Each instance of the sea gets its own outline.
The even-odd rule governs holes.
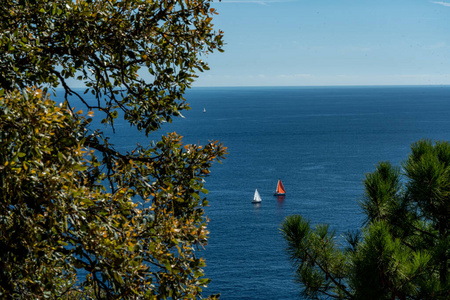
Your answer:
[[[206,214],[210,220],[208,246],[198,254],[206,259],[205,275],[212,280],[203,295],[220,293],[223,300],[244,299],[300,299],[301,286],[294,281],[294,268],[286,252],[286,245],[280,232],[281,223],[288,215],[299,214],[310,220],[312,225],[326,222],[337,233],[337,242],[342,243],[342,233],[360,228],[364,219],[359,203],[363,196],[363,181],[367,173],[374,171],[378,162],[387,161],[400,166],[410,152],[411,144],[421,139],[450,141],[450,86],[360,86],[356,87],[234,87],[194,88],[188,91],[185,96],[192,109],[183,113],[184,118],[178,118],[147,138],[122,121],[118,121],[115,134],[110,137],[118,150],[126,150],[138,142],[142,144],[159,139],[162,134],[175,131],[183,136],[184,143],[205,144],[211,140],[222,142],[229,149],[226,159],[214,165],[210,176],[206,178],[205,187],[209,190]],[[282,180],[287,196],[281,200],[273,196],[278,179]],[[251,203],[256,188],[259,192],[263,201],[256,205]]]

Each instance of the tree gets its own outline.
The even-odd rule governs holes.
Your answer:
[[[309,299],[329,298],[346,299],[449,299],[450,295],[449,273],[450,245],[449,227],[450,205],[450,142],[437,142],[433,145],[429,140],[422,140],[412,144],[410,157],[403,163],[404,174],[388,162],[380,162],[375,171],[366,175],[364,182],[365,192],[361,206],[366,218],[360,233],[347,233],[343,242],[338,240],[335,232],[330,230],[328,225],[320,224],[312,227],[309,221],[298,215],[288,216],[283,223],[281,230],[287,245],[287,250],[296,269],[296,279],[303,288],[302,295]]]
[[[169,122],[189,107],[183,96],[199,72],[208,69],[207,64],[200,59],[215,50],[222,51],[222,32],[213,31],[212,16],[216,13],[208,0],[190,1],[112,0],[3,0],[0,4],[0,248],[0,297],[13,299],[54,298],[139,299],[201,298],[201,291],[209,281],[203,274],[204,261],[197,253],[207,242],[207,221],[202,208],[208,204],[204,182],[213,161],[223,159],[226,149],[221,143],[211,141],[208,145],[183,145],[181,136],[173,132],[146,146],[136,145],[135,149],[125,153],[116,150],[111,140],[91,124],[92,119],[100,115],[103,123],[113,128],[119,115],[155,141],[162,123]],[[50,94],[60,85],[65,90],[64,103],[58,106]],[[75,111],[71,106],[74,96],[85,105],[86,111]],[[86,86],[85,94],[78,93],[70,84],[77,80]],[[86,94],[92,94],[96,102],[89,101]]]

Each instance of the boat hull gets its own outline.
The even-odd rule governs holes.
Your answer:
[[[285,196],[286,192],[286,191],[280,179],[279,179],[277,183],[277,185],[276,189],[274,193],[274,196]]]
[[[253,198],[252,203],[260,203],[262,200],[257,190],[258,189],[255,189],[255,193]]]

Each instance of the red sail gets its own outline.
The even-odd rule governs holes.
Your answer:
[[[277,186],[276,192],[279,194],[285,194],[286,192],[284,187],[281,181],[282,180],[279,180]]]

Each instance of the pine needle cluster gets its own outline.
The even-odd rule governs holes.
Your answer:
[[[319,224],[312,227],[309,220],[297,215],[287,217],[280,228],[287,243],[287,251],[296,270],[296,280],[302,287],[302,296],[308,299],[450,299],[449,261],[450,257],[449,217],[450,213],[450,143],[422,140],[413,144],[408,159],[402,164],[402,168],[393,166],[388,162],[380,162],[373,173],[366,174],[364,181],[365,193],[360,205],[366,217],[360,232],[346,233],[345,238],[346,247],[339,246],[335,232],[329,230],[328,225]]]

